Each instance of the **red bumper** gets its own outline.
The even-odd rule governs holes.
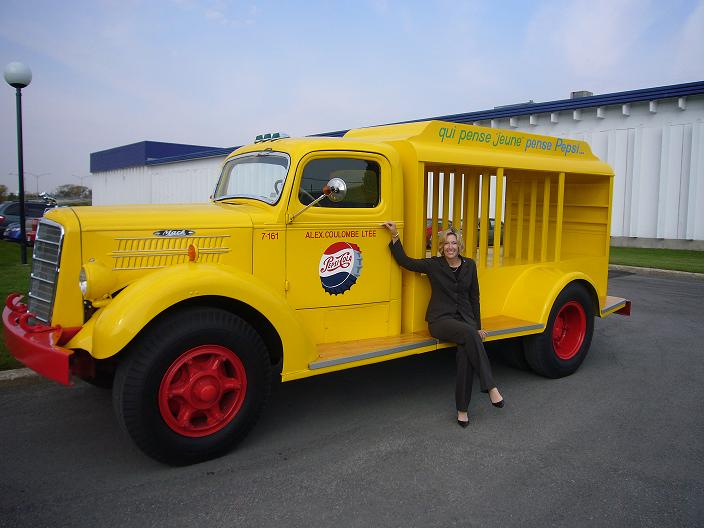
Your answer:
[[[21,298],[20,294],[11,294],[7,299],[3,314],[4,337],[7,347],[15,358],[28,367],[45,377],[66,385],[70,385],[70,373],[69,358],[73,351],[58,346],[63,332],[61,326],[51,327],[44,325],[30,325],[28,320],[31,315],[27,310],[27,306],[20,302]]]

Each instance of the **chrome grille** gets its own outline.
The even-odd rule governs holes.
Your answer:
[[[30,278],[29,301],[29,311],[35,314],[37,320],[49,324],[51,320],[58,276],[63,238],[63,229],[61,225],[42,218],[39,224],[34,245],[32,271]]]

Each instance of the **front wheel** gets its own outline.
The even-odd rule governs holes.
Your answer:
[[[113,400],[119,423],[140,449],[153,458],[172,465],[190,464],[219,456],[231,448],[251,430],[261,413],[270,391],[270,361],[262,340],[252,327],[235,315],[223,310],[207,308],[191,308],[167,316],[151,327],[131,345],[126,358],[118,368],[113,389]]]
[[[552,308],[545,331],[540,334],[524,337],[525,358],[531,369],[538,374],[551,378],[560,378],[574,373],[585,359],[591,343],[594,325],[594,306],[589,294],[583,286],[573,283],[567,286],[558,296]]]

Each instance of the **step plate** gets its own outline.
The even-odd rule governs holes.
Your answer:
[[[357,354],[338,357],[333,357],[325,359],[319,359],[309,364],[309,369],[319,369],[368,359],[402,352],[418,348],[422,348],[430,346],[436,346],[439,342],[437,339],[430,337],[429,338],[388,348],[382,348],[368,351]]]

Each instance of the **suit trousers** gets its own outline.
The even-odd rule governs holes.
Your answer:
[[[457,367],[455,396],[457,411],[467,412],[471,396],[474,370],[477,371],[480,382],[481,392],[487,392],[495,387],[490,364],[482,341],[475,326],[461,319],[444,318],[429,324],[430,335],[438,339],[451,342],[457,344],[456,361]]]

